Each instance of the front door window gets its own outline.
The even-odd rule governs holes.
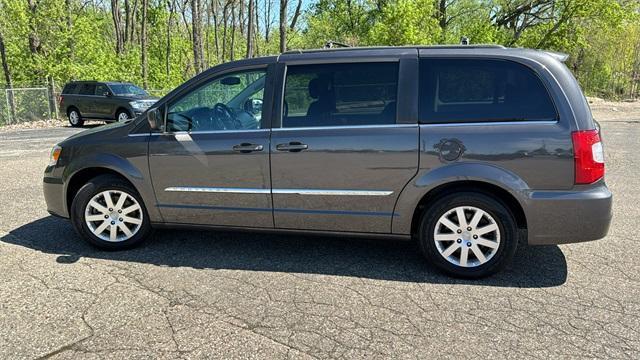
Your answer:
[[[186,131],[196,132],[209,131],[225,131],[254,130],[262,128],[262,106],[266,74],[266,70],[254,70],[248,71],[226,74],[211,81],[189,93],[175,102],[169,105],[167,117],[167,131],[171,132]]]

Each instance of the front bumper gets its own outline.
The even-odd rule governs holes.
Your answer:
[[[537,191],[530,193],[525,211],[528,222],[528,244],[535,245],[563,244],[588,241],[600,239],[606,236],[612,217],[612,194],[603,182],[592,187],[577,191]]]
[[[53,174],[53,167],[47,167],[43,181],[43,191],[48,213],[53,215],[65,218],[69,218],[68,211],[66,205],[66,200],[64,196],[64,184],[61,177],[58,177]]]

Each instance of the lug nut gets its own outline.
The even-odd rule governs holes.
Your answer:
[[[473,235],[473,238],[476,239],[479,237],[477,235]]]
[[[119,221],[122,222],[123,220],[123,218],[119,218]]]
[[[462,233],[462,231],[463,230],[459,229],[457,231],[458,234]]]
[[[111,225],[115,225],[115,221],[111,221]]]
[[[108,215],[104,215],[104,218],[107,219],[110,217]]]
[[[118,210],[118,213],[122,213],[122,210]]]
[[[467,227],[467,231],[471,231],[473,229],[471,227]]]
[[[111,208],[107,209],[110,211],[113,211],[113,209]]]
[[[457,243],[461,243],[462,241],[462,239],[457,239]]]
[[[472,246],[471,242],[467,242],[466,244],[469,248],[470,247]]]

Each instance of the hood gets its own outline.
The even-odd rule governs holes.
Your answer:
[[[124,122],[117,122],[109,124],[97,126],[93,128],[88,129],[81,132],[73,135],[69,137],[59,144],[64,147],[65,144],[71,144],[78,141],[83,141],[90,138],[95,137],[101,137],[105,136],[114,132],[121,131],[123,128],[133,126],[134,119],[129,120]]]

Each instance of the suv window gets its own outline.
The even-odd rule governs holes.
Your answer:
[[[94,95],[95,93],[96,84],[94,83],[84,83],[86,84],[82,84],[80,88],[79,94],[84,95]]]
[[[282,127],[354,126],[359,125],[394,124],[396,120],[396,102],[398,79],[398,62],[390,63],[361,63],[288,66],[285,85],[282,120]]]
[[[108,87],[104,84],[97,84],[95,88],[95,95],[100,96],[104,96],[105,93],[109,91]]]
[[[534,121],[557,120],[557,114],[552,101],[545,87],[533,70],[523,65],[511,61],[499,60],[465,59],[421,59],[420,64],[420,123],[490,122],[495,121]]]
[[[262,106],[266,74],[266,70],[252,70],[225,74],[188,93],[168,106],[167,123],[167,131],[173,132],[178,131],[230,131],[258,129],[262,127]]]
[[[74,83],[70,83],[66,84],[62,91],[62,94],[73,94],[77,92],[78,84]]]

